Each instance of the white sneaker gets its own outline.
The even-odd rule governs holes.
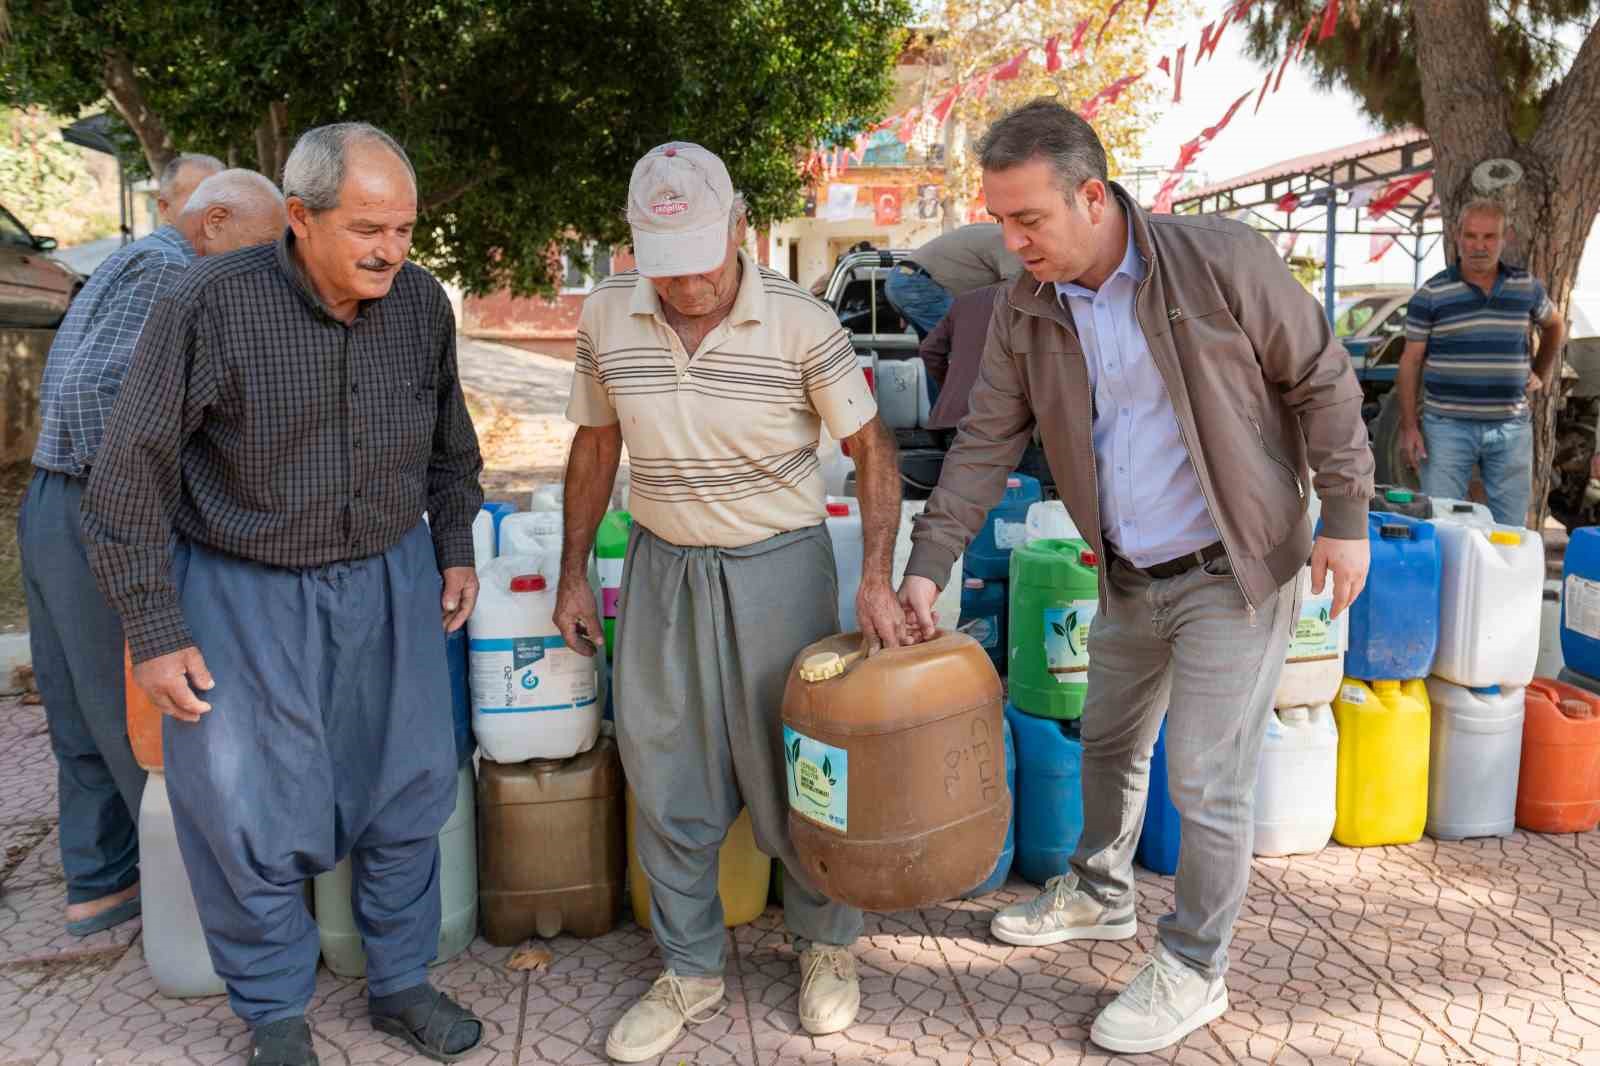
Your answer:
[[[720,978],[680,978],[671,970],[666,970],[646,993],[613,1025],[606,1042],[606,1053],[612,1061],[630,1063],[651,1059],[665,1052],[681,1036],[685,1023],[698,1023],[710,1020],[721,1013],[725,982]]]
[[[853,1023],[859,1010],[860,1000],[859,980],[852,956],[846,948],[823,944],[816,944],[801,953],[800,962],[802,977],[799,998],[799,1015],[802,1025],[808,1033],[819,1036],[839,1032]]]
[[[1073,940],[1124,940],[1137,935],[1137,921],[1133,908],[1114,914],[1078,888],[1076,876],[1058,876],[1048,880],[1040,893],[1033,899],[998,910],[991,921],[991,934],[1000,941],[1019,946],[1042,946]]]
[[[1123,992],[1096,1017],[1089,1036],[1093,1043],[1109,1051],[1131,1054],[1151,1052],[1176,1044],[1191,1032],[1217,1019],[1229,1009],[1225,982],[1220,978],[1209,980],[1179,960],[1163,946],[1158,946]]]

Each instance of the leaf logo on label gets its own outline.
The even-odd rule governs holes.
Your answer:
[[[832,782],[827,773],[827,761],[825,757],[823,767],[808,759],[802,757],[797,760],[795,777],[797,791],[800,797],[812,803],[820,809],[827,809],[831,802]]]

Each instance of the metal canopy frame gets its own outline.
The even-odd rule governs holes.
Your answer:
[[[1413,259],[1414,284],[1420,284],[1421,263],[1442,239],[1443,225],[1430,176],[1378,218],[1372,218],[1365,207],[1347,212],[1339,211],[1351,203],[1354,189],[1374,185],[1373,196],[1394,181],[1433,169],[1433,152],[1426,132],[1410,129],[1324,152],[1287,160],[1214,184],[1175,199],[1174,214],[1227,214],[1267,233],[1321,234],[1325,240],[1324,305],[1331,322],[1335,302],[1336,238],[1340,236],[1395,236],[1401,249]],[[1286,215],[1275,206],[1291,193],[1302,202]]]

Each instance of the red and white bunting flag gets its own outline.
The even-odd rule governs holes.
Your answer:
[[[1102,88],[1079,109],[1079,113],[1085,120],[1092,121],[1102,105],[1115,102],[1128,87],[1143,77],[1143,72],[1122,77]]]
[[[1319,44],[1330,37],[1334,36],[1336,32],[1340,6],[1340,0],[1327,0],[1317,40]]]
[[[1246,100],[1250,97],[1251,91],[1246,91],[1232,103],[1219,122],[1203,131],[1202,136],[1207,142],[1214,140],[1233,119]]]
[[[1393,234],[1380,234],[1374,233],[1370,240],[1369,263],[1375,263],[1382,259],[1397,242],[1397,237]]]
[[[1303,51],[1310,36],[1317,24],[1314,20],[1307,22],[1305,29],[1296,45],[1287,49],[1279,68],[1273,87],[1275,93],[1280,88],[1283,77],[1290,62],[1298,58]]]
[[[1013,80],[1019,76],[1022,68],[1028,57],[1028,49],[1023,49],[1009,60],[997,66],[990,72],[994,80],[999,81]]]
[[[1187,44],[1180,46],[1175,55],[1173,71],[1174,90],[1172,103],[1176,105],[1181,102],[1185,55]]]
[[[1425,181],[1433,177],[1433,171],[1429,170],[1394,180],[1378,195],[1370,203],[1367,208],[1368,218],[1378,219],[1396,207],[1413,191]]]
[[[1275,203],[1275,207],[1280,211],[1286,213],[1291,213],[1299,206],[1300,198],[1298,194],[1290,192],[1284,195]]]
[[[1348,207],[1358,211],[1370,202],[1379,189],[1379,183],[1372,182],[1358,186],[1351,190],[1351,196]]]
[[[1172,214],[1173,196],[1177,187],[1181,180],[1181,175],[1176,173],[1168,177],[1158,191],[1150,212],[1157,214]]]
[[[1230,13],[1224,13],[1221,19],[1214,23],[1209,23],[1201,29],[1201,41],[1197,50],[1195,62],[1197,64],[1214,53],[1229,22]]]
[[[1206,140],[1203,135],[1194,138],[1180,146],[1179,155],[1172,169],[1172,173],[1181,173],[1187,170],[1207,146]]]
[[[901,116],[896,131],[896,137],[902,144],[909,144],[914,138],[917,126],[922,116],[922,110],[920,106],[914,106]]]
[[[1269,68],[1266,72],[1262,85],[1253,110],[1253,114],[1258,113],[1263,102],[1273,82],[1273,71]]]
[[[1156,66],[1160,70],[1170,78],[1172,74],[1171,67],[1171,59],[1167,56],[1163,56],[1158,62]]]
[[[1059,50],[1061,35],[1057,34],[1048,38],[1045,45],[1046,61],[1046,69],[1048,73],[1054,73],[1060,70],[1063,64]]]
[[[1144,18],[1144,24],[1147,25],[1159,4],[1161,0],[1147,0],[1147,6]]]
[[[1127,0],[1115,0],[1108,12],[1097,37],[1096,42],[1097,53],[1101,46],[1104,37],[1108,31],[1111,24],[1125,4]]]
[[[1070,52],[1079,59],[1083,58],[1085,53],[1085,45],[1087,34],[1092,24],[1092,19],[1085,18],[1080,20],[1074,31],[1070,47]]]
[[[964,87],[958,86],[951,89],[935,104],[930,113],[937,123],[942,125],[945,121],[958,96],[962,93]]]

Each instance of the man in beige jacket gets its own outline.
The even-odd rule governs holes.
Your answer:
[[[927,509],[917,520],[901,601],[920,636],[931,634],[936,590],[993,505],[1036,427],[1070,516],[1103,561],[1082,724],[1085,827],[1068,875],[1051,880],[1037,898],[999,911],[991,925],[997,939],[1026,946],[1135,936],[1133,858],[1143,818],[1152,748],[1166,716],[1169,784],[1183,822],[1174,912],[1159,920],[1157,950],[1092,1027],[1091,1040],[1110,1051],[1139,1054],[1168,1046],[1225,1013],[1227,947],[1248,884],[1257,757],[1298,606],[1296,578],[1309,557],[1316,589],[1333,580],[1337,615],[1361,592],[1368,565],[1366,510],[1374,471],[1349,360],[1318,308],[1263,238],[1241,224],[1209,218],[1148,217],[1107,175],[1104,149],[1086,122],[1054,101],[1035,101],[993,125],[979,146],[985,197],[1028,272],[997,298],[971,406]],[[1322,528],[1314,543],[1307,519],[1308,460],[1322,507]]]

